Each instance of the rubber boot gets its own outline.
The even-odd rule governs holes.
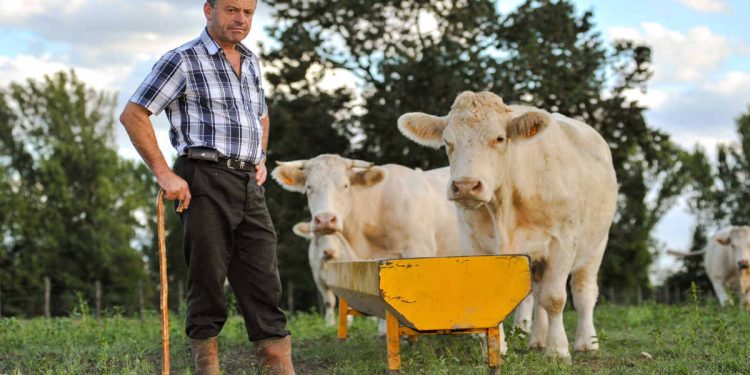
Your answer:
[[[205,339],[190,339],[190,346],[195,368],[195,375],[220,375],[220,369],[218,357],[218,341],[216,337],[213,337]]]
[[[287,336],[282,338],[273,338],[257,341],[255,343],[255,354],[257,363],[259,368],[263,374],[280,375],[295,375],[292,359],[291,337]]]

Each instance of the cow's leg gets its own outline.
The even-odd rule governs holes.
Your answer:
[[[337,317],[335,313],[336,298],[334,294],[330,289],[326,288],[323,294],[323,298],[325,310],[325,322],[327,326],[332,326],[336,325],[336,319]]]
[[[378,337],[386,337],[387,333],[387,321],[383,319],[379,319],[378,317]]]
[[[532,286],[533,288],[533,308],[535,317],[532,321],[531,328],[531,334],[528,346],[531,348],[542,349],[545,347],[548,330],[548,316],[546,311],[543,306],[539,303],[541,292],[541,282],[533,282]]]
[[[597,351],[599,347],[593,318],[593,314],[598,294],[597,273],[600,261],[593,265],[585,265],[572,273],[571,284],[571,288],[573,296],[573,301],[578,315],[578,319],[574,349],[576,351]]]
[[[518,306],[515,311],[514,320],[514,327],[526,333],[530,333],[532,318],[532,313],[534,306],[534,298],[532,293],[523,300]]]
[[[558,238],[553,238],[550,248],[550,255],[546,262],[537,266],[541,268],[541,277],[539,299],[538,303],[547,311],[549,325],[545,347],[545,352],[548,356],[561,358],[570,363],[570,356],[568,342],[563,323],[563,310],[567,299],[566,284],[573,262],[569,249],[565,248],[562,244],[570,244],[572,241],[564,241]]]
[[[721,306],[725,306],[730,299],[728,294],[723,283],[722,278],[709,274],[709,279],[710,279],[716,294]]]

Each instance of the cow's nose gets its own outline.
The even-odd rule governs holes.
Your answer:
[[[328,228],[334,228],[337,223],[337,218],[335,214],[329,213],[322,213],[314,216],[314,221],[315,227],[319,229]]]
[[[330,249],[327,249],[323,251],[324,259],[327,260],[334,258],[335,253],[334,251]]]
[[[750,268],[750,262],[747,260],[740,260],[738,263],[738,268],[742,270]]]
[[[452,183],[452,191],[454,195],[477,195],[481,193],[483,189],[483,185],[479,179],[471,178],[463,178],[458,180],[454,180]]]

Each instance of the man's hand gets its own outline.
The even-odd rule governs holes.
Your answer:
[[[157,182],[165,193],[165,198],[168,200],[177,200],[181,202],[178,208],[178,213],[188,209],[191,199],[189,187],[186,181],[172,171],[168,170],[157,177]]]
[[[259,164],[258,164],[256,168],[256,182],[258,185],[262,185],[265,181],[267,177],[267,170],[264,162]]]

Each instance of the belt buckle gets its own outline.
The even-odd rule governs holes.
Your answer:
[[[228,159],[230,158],[226,159],[226,163],[225,163],[227,167],[227,168],[231,169],[235,169],[232,165],[231,163],[232,159]]]

